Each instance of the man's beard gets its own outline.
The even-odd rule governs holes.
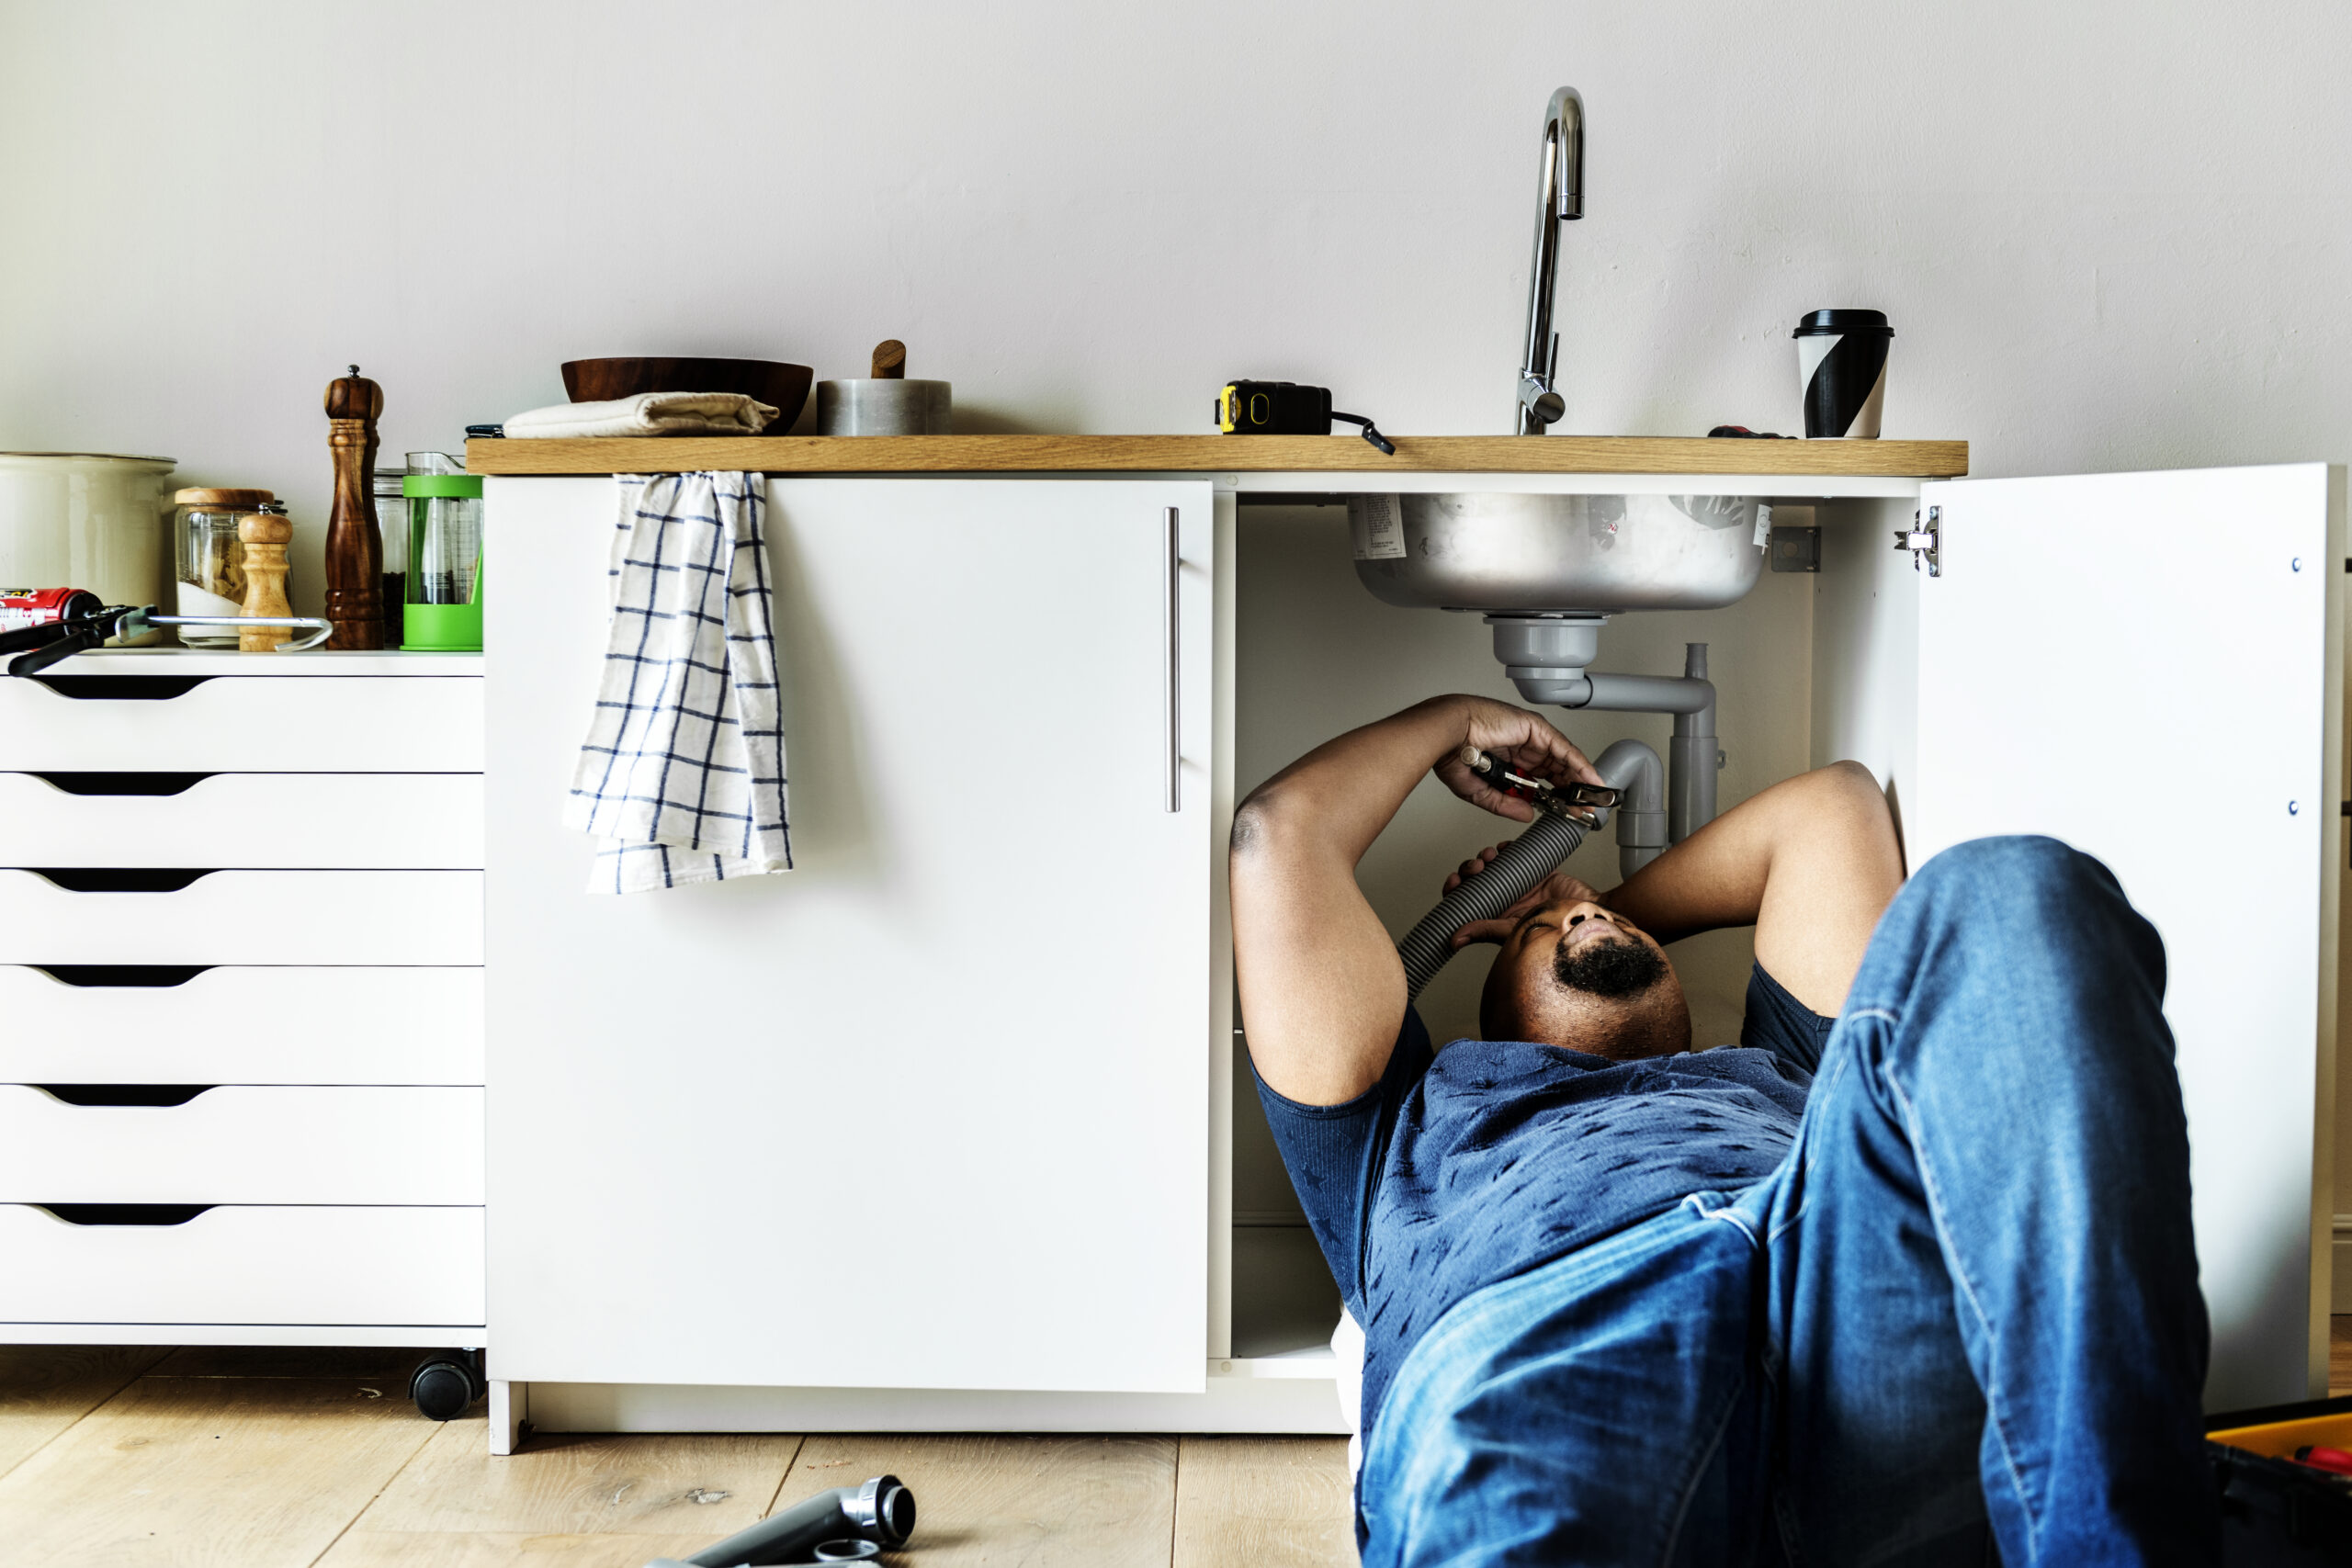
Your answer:
[[[1572,949],[1564,942],[1555,953],[1553,975],[1561,986],[1603,998],[1622,998],[1645,991],[1667,976],[1667,964],[1655,951],[1642,942],[1622,937],[1591,940]]]

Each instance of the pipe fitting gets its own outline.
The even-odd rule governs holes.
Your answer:
[[[1615,811],[1621,877],[1630,877],[1663,852],[1669,842],[1665,764],[1652,747],[1639,740],[1627,739],[1615,741],[1603,750],[1593,765],[1605,783],[1620,792],[1620,804]]]
[[[1583,706],[1585,670],[1597,659],[1599,633],[1607,617],[1587,616],[1490,615],[1483,618],[1492,629],[1494,653],[1525,701],[1541,705]]]

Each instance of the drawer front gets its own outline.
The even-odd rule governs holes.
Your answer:
[[[61,773],[70,788],[30,773],[0,773],[0,866],[322,868],[480,868],[482,863],[482,785],[480,774],[245,773],[201,775],[175,794],[86,793],[94,784],[119,788],[121,782]]]
[[[232,870],[209,873],[171,892],[75,892],[32,871],[0,869],[0,964],[224,964],[471,965],[481,962],[481,874],[477,871],[324,871]]]
[[[483,1078],[483,971],[477,967],[225,967],[145,975],[110,974],[89,978],[175,980],[177,984],[73,984],[35,967],[0,964],[0,1083],[481,1085]]]
[[[485,1323],[483,1212],[479,1208],[224,1207],[209,1209],[179,1224],[75,1224],[34,1207],[0,1204],[0,1322],[480,1325]]]
[[[178,1105],[93,1105],[70,1103],[38,1087],[0,1084],[0,1202],[51,1203],[388,1204],[479,1205],[483,1200],[483,1094],[480,1088],[222,1086],[207,1089]]]
[[[75,677],[71,697],[34,679],[0,679],[0,769],[22,772],[85,771],[479,773],[482,755],[481,681],[464,677],[209,678],[169,697],[108,696],[105,683],[121,680],[123,692],[154,691],[152,677]]]

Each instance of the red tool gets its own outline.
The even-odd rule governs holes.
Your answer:
[[[317,646],[332,633],[334,623],[316,617],[188,616],[159,615],[153,606],[107,606],[97,594],[70,587],[36,590],[0,590],[0,655],[13,654],[5,670],[9,676],[29,676],[80,651],[99,647],[111,637],[138,636],[151,626],[172,625],[300,626],[313,633],[310,637],[279,645],[282,651],[298,651]]]

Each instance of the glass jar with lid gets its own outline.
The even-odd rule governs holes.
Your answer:
[[[397,649],[403,640],[409,542],[408,505],[401,490],[407,468],[379,466],[372,470],[372,501],[380,539],[381,581],[385,648]]]
[[[246,587],[237,519],[256,513],[276,499],[268,490],[192,488],[175,491],[173,529],[176,613],[186,615],[241,615]],[[240,642],[237,627],[182,627],[181,641],[188,647],[235,649]]]
[[[472,651],[482,648],[481,569],[483,483],[481,476],[463,474],[457,459],[442,453],[410,453],[402,488],[409,510],[406,591],[401,647],[413,650]]]

